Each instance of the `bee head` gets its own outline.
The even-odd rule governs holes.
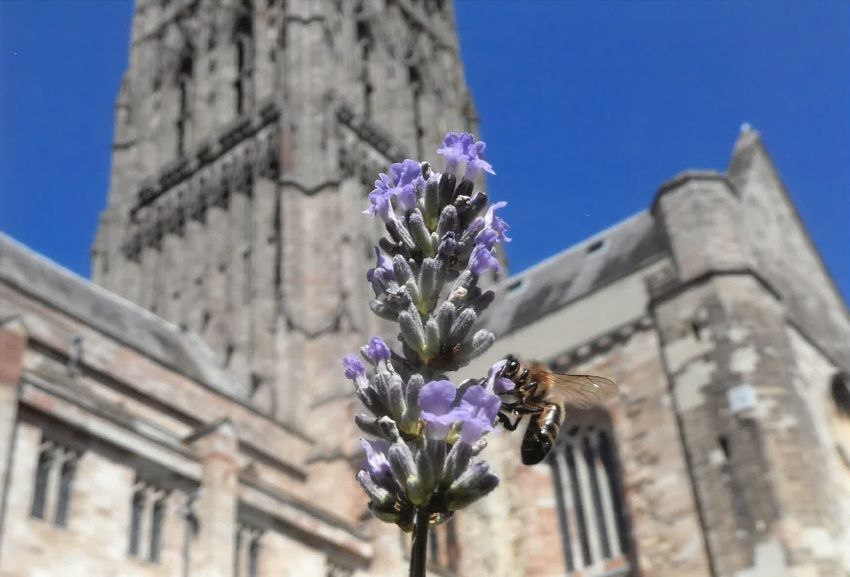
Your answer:
[[[503,376],[506,378],[511,379],[516,376],[520,368],[520,364],[517,358],[513,355],[507,355],[505,358],[506,363],[505,367],[502,372]]]

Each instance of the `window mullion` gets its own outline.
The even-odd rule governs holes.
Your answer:
[[[579,494],[579,487],[574,483],[577,478],[575,474],[575,469],[571,473],[566,459],[558,459],[564,481],[564,494],[567,505],[567,521],[569,528],[572,558],[576,569],[585,566],[582,548],[582,532],[580,526],[581,520],[579,519],[580,511],[580,504],[576,503],[575,496]],[[570,460],[574,469],[576,461],[573,443],[573,438],[565,446],[565,453],[570,453]]]

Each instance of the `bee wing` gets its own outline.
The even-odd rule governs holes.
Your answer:
[[[546,400],[563,405],[567,405],[581,409],[586,409],[603,404],[608,399],[614,396],[618,389],[616,384],[608,378],[592,375],[577,375],[543,372],[538,379],[548,385]]]

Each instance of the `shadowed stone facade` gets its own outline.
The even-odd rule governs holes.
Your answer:
[[[475,113],[462,73],[451,2],[436,0],[137,0],[129,65],[117,103],[112,182],[94,248],[94,285],[0,235],[0,577],[52,576],[289,577],[397,576],[405,573],[405,535],[370,518],[353,476],[361,461],[351,417],[359,408],[340,375],[340,357],[383,328],[368,311],[370,289],[362,275],[373,259],[374,222],[359,213],[376,174],[401,157],[431,156],[446,130],[476,129]],[[620,383],[620,395],[599,411],[571,411],[548,464],[525,468],[518,463],[520,434],[494,434],[488,454],[504,480],[495,493],[435,532],[431,554],[433,574],[452,576],[847,577],[850,566],[850,316],[804,229],[757,132],[742,132],[727,172],[685,172],[660,187],[650,208],[498,285],[498,298],[483,320],[501,337],[469,375],[478,375],[507,351],[534,356],[559,371],[605,374]]]

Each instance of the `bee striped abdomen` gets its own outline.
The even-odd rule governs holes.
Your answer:
[[[562,422],[563,412],[559,406],[552,404],[546,404],[543,411],[531,417],[521,447],[521,454],[523,465],[533,465],[542,461],[554,445]]]

